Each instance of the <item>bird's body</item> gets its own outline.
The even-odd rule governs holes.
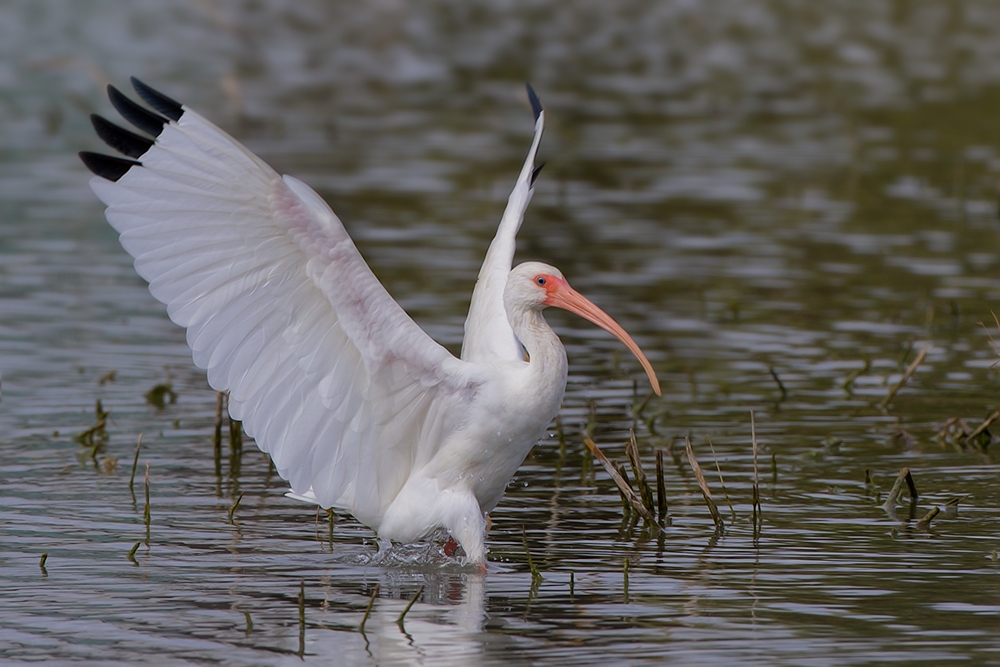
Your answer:
[[[348,511],[387,540],[413,542],[443,527],[461,544],[470,562],[485,563],[485,516],[499,501],[509,480],[559,410],[568,375],[565,350],[540,313],[551,304],[574,311],[615,334],[638,356],[658,393],[655,375],[639,349],[615,322],[568,286],[558,269],[532,261],[511,269],[515,239],[538,172],[533,163],[543,128],[543,111],[529,88],[536,121],[532,146],[477,281],[470,308],[461,360],[433,341],[404,312],[373,275],[336,215],[315,192],[299,180],[278,174],[232,138],[194,112],[133,79],[138,94],[159,113],[148,111],[109,86],[110,99],[125,118],[156,139],[135,134],[96,116],[93,123],[100,137],[133,160],[83,152],[84,163],[99,176],[90,182],[96,194],[108,205],[107,217],[155,297],[167,305],[169,318],[186,329],[195,364],[207,370],[210,386],[229,393],[230,413],[272,458],[279,473],[290,482],[294,496]]]

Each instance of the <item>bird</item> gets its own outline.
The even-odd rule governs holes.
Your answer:
[[[428,336],[391,297],[363,258],[338,216],[312,188],[292,176],[282,175],[205,117],[133,77],[131,83],[143,106],[109,84],[107,90],[111,104],[138,132],[91,114],[96,135],[124,157],[86,151],[78,155],[93,174],[90,184],[137,271],[173,322],[184,328],[195,366],[205,370],[210,387],[228,394],[229,411],[290,484],[290,496],[350,514],[389,542],[414,543],[447,531],[449,544],[463,548],[462,562],[487,570],[487,514],[499,503],[514,473],[560,411],[569,367],[564,347],[542,315],[546,307],[559,307],[581,316],[617,337],[637,357],[657,395],[661,393],[656,373],[640,348],[614,319],[573,289],[559,269],[533,260],[512,267],[516,238],[542,165],[534,164],[544,126],[544,110],[530,84],[526,89],[535,120],[531,145],[473,289],[459,358]]]

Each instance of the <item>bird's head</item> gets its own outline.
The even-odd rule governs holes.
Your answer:
[[[539,262],[525,262],[515,267],[509,274],[504,296],[504,301],[525,310],[541,310],[547,306],[558,305],[551,300],[561,289],[570,287],[561,273],[557,268]]]
[[[627,332],[605,312],[571,287],[561,272],[554,267],[540,262],[525,262],[515,267],[509,274],[504,294],[504,302],[509,314],[512,310],[527,310],[540,311],[546,307],[555,306],[572,312],[588,320],[617,337],[636,357],[646,371],[654,391],[657,395],[661,394],[658,380],[650,363],[638,346]]]

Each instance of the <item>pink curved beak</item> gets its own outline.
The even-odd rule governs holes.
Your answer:
[[[585,297],[575,291],[564,279],[550,281],[550,286],[547,290],[548,296],[544,303],[545,305],[558,307],[574,313],[590,321],[615,336],[631,351],[641,364],[647,374],[653,390],[657,396],[661,395],[660,384],[650,363],[640,348],[631,337],[614,319]]]

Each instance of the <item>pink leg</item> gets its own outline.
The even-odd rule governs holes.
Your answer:
[[[454,555],[458,547],[458,543],[454,539],[454,538],[450,536],[442,548],[446,556],[451,557]]]

